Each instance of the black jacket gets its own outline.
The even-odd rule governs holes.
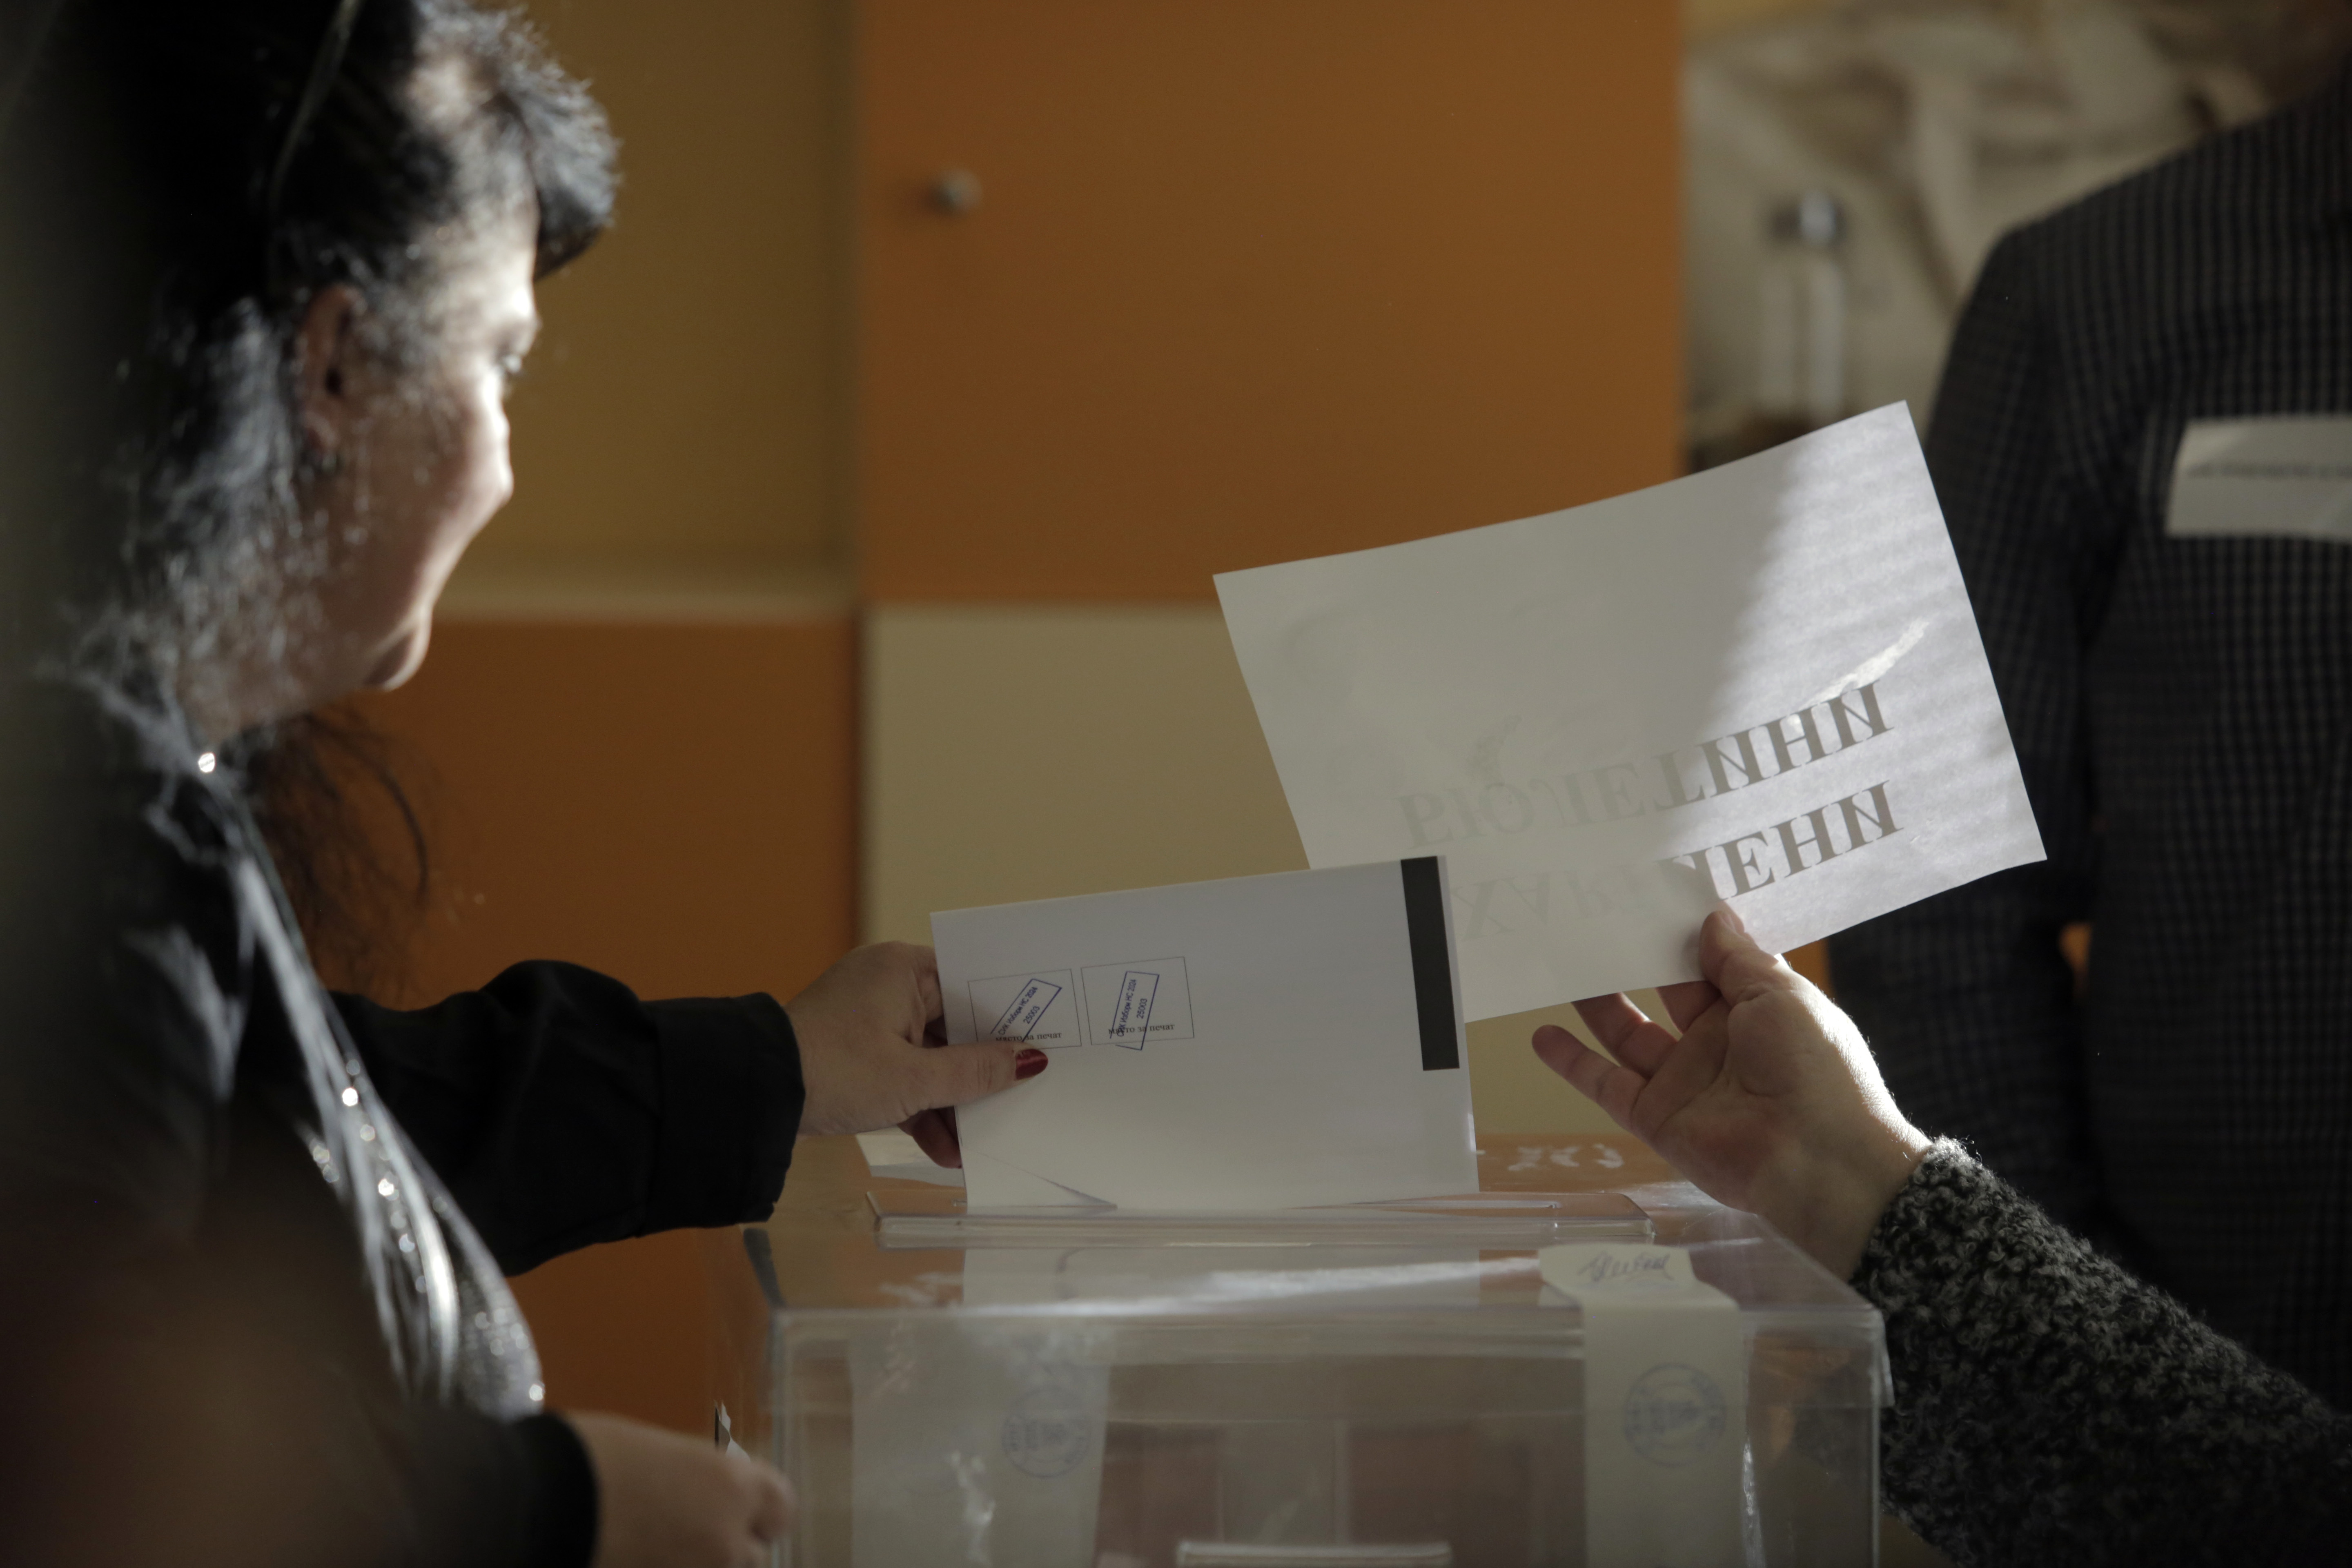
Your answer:
[[[560,963],[518,964],[483,989],[415,1013],[327,994],[313,976],[230,770],[205,767],[177,715],[49,686],[14,701],[0,836],[0,1510],[26,1561],[182,1561],[579,1564],[593,1545],[594,1488],[581,1445],[542,1405],[536,1354],[503,1277],[591,1242],[764,1217],[781,1191],[802,1109],[799,1062],[789,1020],[770,997],[646,1003],[615,981]]]
[[[1988,261],[1953,344],[1926,451],[2049,858],[1921,902],[1831,939],[1837,994],[1872,1041],[1896,1100],[1923,1129],[1964,1138],[2003,1176],[2263,1355],[2345,1407],[2352,1395],[2352,1056],[2344,1046],[2352,930],[2352,544],[2307,537],[2168,535],[2172,466],[2189,421],[2352,413],[2352,74],[2296,106],[2222,136],[2008,236]],[[2086,991],[2078,999],[2058,935],[2073,921],[2095,922]]]

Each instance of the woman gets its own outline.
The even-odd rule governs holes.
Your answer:
[[[1555,1026],[1536,1031],[1538,1056],[1713,1197],[1766,1218],[1884,1313],[1896,1397],[1884,1431],[1881,1479],[1895,1511],[1962,1564],[2316,1563],[2352,1561],[2352,1422],[2070,1236],[1948,1141],[1932,1141],[1907,1123],[1889,1098],[1861,1036],[1822,993],[1750,942],[1733,915],[1714,914],[1701,934],[1702,981],[1661,991],[1679,1037],[1617,994],[1577,1005],[1613,1062]]]
[[[0,754],[0,1508],[10,1561],[708,1564],[751,1562],[787,1525],[790,1497],[767,1468],[612,1416],[546,1415],[530,1337],[502,1277],[567,1249],[662,1228],[759,1218],[777,1197],[796,1135],[903,1124],[952,1162],[950,1106],[1001,1089],[1045,1064],[1013,1045],[926,1048],[940,1006],[928,953],[898,946],[854,952],[784,1008],[764,996],[650,1004],[584,970],[536,963],[419,1014],[327,995],[312,971],[255,811],[254,780],[301,776],[302,716],[357,689],[398,684],[425,656],[434,601],[464,548],[509,493],[503,395],[535,332],[534,283],[592,243],[610,212],[612,145],[599,110],[513,21],[456,0],[45,0],[0,18],[0,399],[5,754]]]

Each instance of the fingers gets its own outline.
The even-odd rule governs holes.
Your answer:
[[[1634,1105],[1647,1081],[1642,1075],[1591,1050],[1564,1027],[1546,1025],[1535,1031],[1531,1044],[1543,1062],[1609,1113],[1622,1127],[1633,1131]]]
[[[918,1002],[928,1026],[940,1023],[943,1012],[942,992],[939,979],[935,950],[928,946],[911,946],[911,956],[914,963]]]
[[[596,1479],[599,1513],[594,1568],[735,1568],[766,1561],[769,1547],[790,1533],[794,1517],[794,1500],[787,1480],[771,1466],[744,1455],[715,1452],[708,1437],[689,1437],[616,1416],[571,1413],[565,1417],[586,1450]]]
[[[836,967],[860,968],[871,973],[886,987],[894,1007],[904,1007],[903,1026],[906,1037],[919,1041],[942,1016],[942,995],[939,983],[935,951],[927,945],[887,941],[852,951]]]
[[[1575,1009],[1601,1046],[1619,1060],[1643,1076],[1654,1071],[1671,1052],[1676,1037],[1649,1018],[1622,993],[1574,1002]]]
[[[1658,986],[1658,994],[1675,1029],[1683,1032],[1720,998],[1713,984],[1702,980],[1677,983]]]
[[[752,1470],[750,1528],[758,1542],[764,1545],[781,1540],[789,1532],[795,1514],[794,1497],[786,1478],[768,1465],[747,1459],[743,1461]]]
[[[984,1098],[1043,1070],[1048,1059],[1045,1052],[1013,1041],[989,1042],[921,1049],[916,1058],[918,1102],[928,1108],[951,1107]]]
[[[950,1169],[961,1168],[960,1140],[952,1108],[940,1108],[920,1111],[900,1125],[912,1137],[924,1152],[935,1164]]]

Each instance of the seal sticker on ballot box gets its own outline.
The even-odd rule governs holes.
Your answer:
[[[1549,1247],[1537,1255],[1547,1299],[1575,1306],[1580,1313],[1584,1372],[1586,1559],[1592,1568],[1715,1568],[1743,1561],[1742,1510],[1746,1445],[1745,1339],[1738,1304],[1724,1291],[1698,1279],[1688,1249],[1644,1244],[1588,1243]]]
[[[1727,1404],[1717,1383],[1705,1373],[1684,1363],[1669,1363],[1654,1366],[1635,1380],[1624,1401],[1622,1416],[1625,1439],[1643,1457],[1667,1467],[1686,1465],[1711,1451],[1725,1433]]]
[[[1087,1403],[1068,1389],[1049,1384],[1025,1393],[1004,1416],[1000,1432],[1001,1446],[1008,1459],[1023,1473],[1040,1479],[1051,1479],[1067,1474],[1085,1459],[1092,1447],[1093,1423],[1100,1418],[1089,1413]]]
[[[979,1039],[1016,1040],[1046,1049],[1080,1045],[1071,973],[1064,969],[973,981],[970,984],[973,1020]]]
[[[1082,971],[1088,1044],[1118,1046],[1140,1051],[1148,1043],[1193,1038],[1192,1003],[1184,960],[1172,957],[1087,967]]]

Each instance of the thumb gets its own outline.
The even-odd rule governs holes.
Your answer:
[[[1741,995],[1775,985],[1786,972],[1779,957],[1764,951],[1748,932],[1743,922],[1728,909],[1720,909],[1706,917],[1701,931],[1698,959],[1704,975],[1726,999],[1736,1002]]]
[[[960,1106],[1000,1091],[1043,1070],[1048,1059],[1045,1051],[1015,1042],[985,1042],[921,1049],[917,1064],[917,1089],[924,1110]]]
[[[766,1464],[746,1458],[742,1462],[751,1467],[751,1516],[750,1521],[751,1531],[761,1544],[776,1542],[790,1532],[795,1515],[795,1499],[790,1485],[783,1476]]]

